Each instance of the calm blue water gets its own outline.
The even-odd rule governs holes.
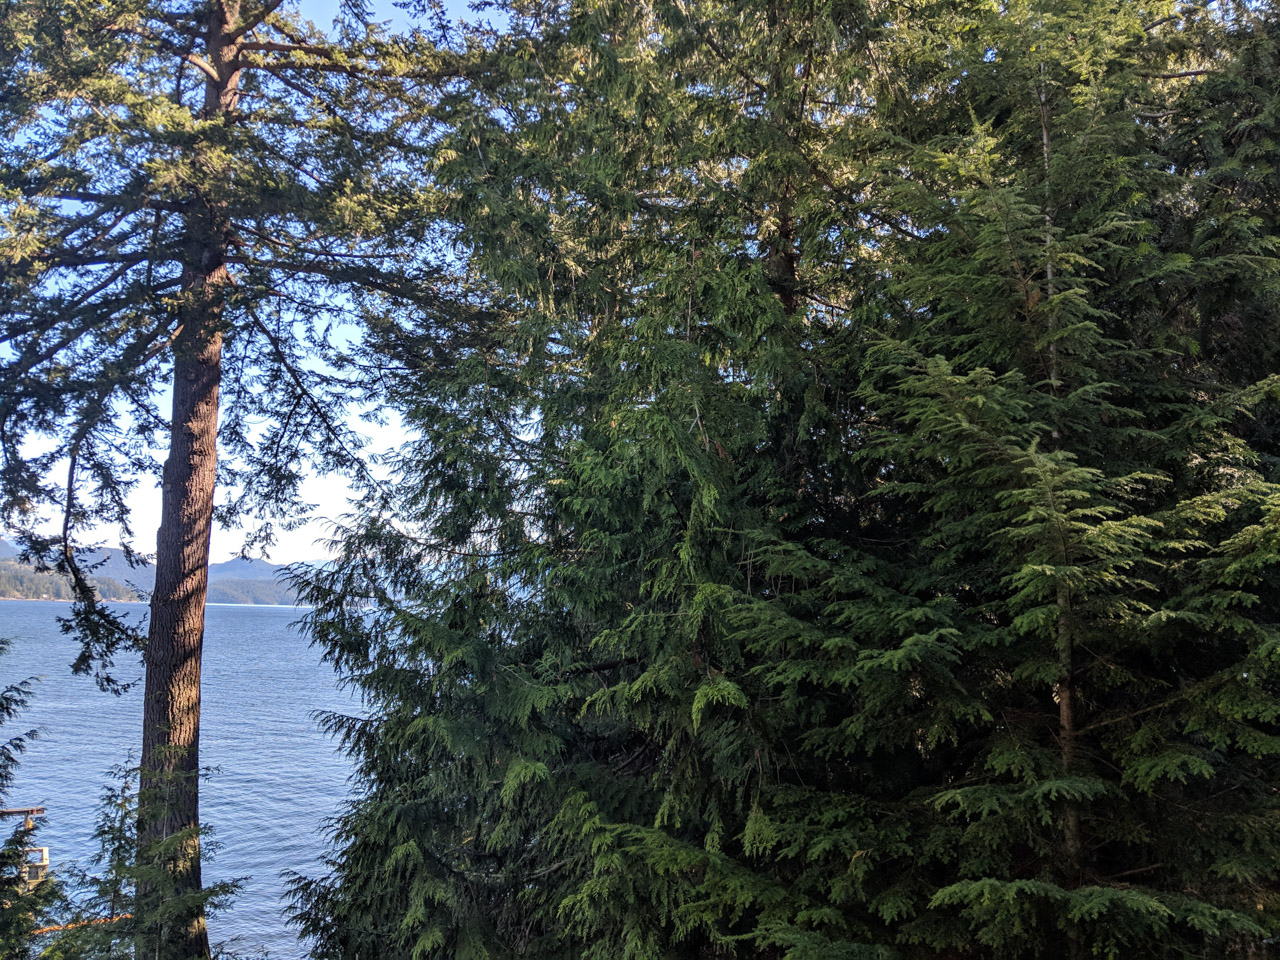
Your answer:
[[[248,877],[232,908],[210,922],[211,940],[234,941],[238,953],[265,949],[273,960],[296,960],[306,954],[282,918],[283,870],[314,874],[323,847],[322,820],[335,814],[346,794],[350,765],[312,720],[314,710],[354,711],[352,699],[336,688],[332,672],[290,624],[300,615],[295,608],[210,604],[206,616],[201,763],[221,769],[202,785],[201,814],[221,848],[205,873],[207,880]],[[47,824],[38,835],[54,863],[88,856],[95,850],[92,836],[98,799],[111,768],[138,754],[141,720],[142,684],[120,698],[99,692],[90,678],[71,675],[69,668],[78,644],[61,635],[54,619],[68,608],[55,602],[0,601],[0,635],[12,639],[11,653],[0,659],[0,684],[42,675],[29,708],[5,735],[35,727],[42,734],[23,757],[6,805],[47,807]],[[141,676],[141,668],[117,665],[120,680]],[[143,604],[120,604],[121,608],[144,614]]]

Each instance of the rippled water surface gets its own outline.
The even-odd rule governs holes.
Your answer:
[[[210,925],[213,940],[235,939],[238,952],[265,948],[273,959],[296,960],[306,953],[282,918],[283,870],[313,873],[323,848],[322,821],[336,813],[347,791],[350,766],[311,717],[316,710],[352,711],[352,701],[336,688],[332,672],[290,624],[299,617],[296,608],[211,605],[207,608],[203,688],[202,763],[220,768],[202,787],[202,817],[222,847],[206,870],[207,879],[248,878],[234,905]],[[0,660],[0,684],[41,675],[30,707],[7,734],[35,727],[42,733],[22,760],[6,805],[47,807],[48,824],[39,834],[54,864],[92,854],[97,800],[113,766],[124,763],[140,742],[142,684],[120,698],[99,692],[90,678],[71,675],[69,668],[78,644],[60,634],[55,618],[68,609],[57,602],[0,601],[0,635],[12,640],[11,652]],[[141,667],[120,665],[117,675],[124,680],[141,676]],[[136,615],[146,612],[142,604],[121,604]]]

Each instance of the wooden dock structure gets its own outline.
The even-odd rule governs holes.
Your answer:
[[[47,877],[49,869],[49,853],[47,847],[27,847],[22,850],[24,857],[21,867],[21,876],[28,888],[33,887]],[[19,816],[24,817],[24,827],[29,830],[35,826],[34,818],[45,815],[45,808],[41,806],[20,808],[8,808],[0,809],[0,818]]]

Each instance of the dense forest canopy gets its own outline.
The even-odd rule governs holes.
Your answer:
[[[359,768],[323,874],[295,881],[295,921],[319,960],[580,958],[801,960],[1264,957],[1280,934],[1280,491],[1277,234],[1280,13],[1271,2],[871,0],[569,0],[494,5],[501,30],[450,25],[431,3],[414,10],[420,31],[376,40],[394,79],[431,78],[369,104],[358,93],[370,60],[290,56],[351,80],[342,109],[407,120],[376,144],[407,199],[385,223],[370,212],[349,242],[440,258],[367,294],[361,338],[340,352],[344,389],[403,418],[406,440],[386,461],[389,483],[356,470],[367,496],[338,537],[338,558],[297,581],[311,635],[370,711],[328,720]],[[368,144],[352,136],[339,159],[354,164]],[[304,140],[329,150],[324,123]]]
[[[1251,956],[1275,930],[1276,633],[1275,24],[1270,8],[1162,3],[590,3],[519,7],[493,49],[508,67],[461,100],[430,171],[474,278],[490,285],[494,317],[476,343],[443,352],[421,326],[391,327],[368,348],[381,388],[418,432],[401,450],[398,494],[349,530],[342,564],[310,585],[311,630],[376,707],[372,721],[333,721],[360,761],[361,792],[338,828],[330,874],[298,888],[303,929],[318,936],[317,957],[1090,957]]]

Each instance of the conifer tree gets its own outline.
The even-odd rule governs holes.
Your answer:
[[[337,723],[359,752],[371,795],[344,824],[334,883],[301,885],[305,931],[319,935],[321,956],[493,955],[604,956],[624,949],[694,954],[718,940],[715,930],[673,928],[670,910],[695,893],[664,894],[672,879],[632,871],[622,851],[628,843],[664,843],[662,831],[631,838],[617,830],[689,817],[689,799],[653,774],[682,751],[681,773],[726,727],[700,718],[742,694],[719,678],[734,650],[717,635],[718,577],[750,581],[738,553],[780,516],[800,529],[808,522],[796,490],[808,482],[825,499],[828,480],[808,471],[800,449],[812,443],[804,409],[824,400],[822,379],[796,344],[840,339],[848,296],[870,269],[832,269],[851,237],[822,211],[826,186],[792,136],[817,155],[831,147],[828,133],[807,129],[802,113],[841,80],[828,18],[800,30],[785,4],[759,10],[764,31],[667,11],[671,21],[608,4],[520,21],[494,52],[510,72],[461,102],[432,170],[493,314],[483,335],[443,346],[403,328],[387,331],[388,366],[413,370],[379,389],[426,430],[402,458],[402,494],[348,541],[350,563],[310,589],[319,610],[311,626],[339,664],[366,684],[383,724]],[[802,229],[821,271],[803,292],[795,268]],[[723,52],[744,45],[755,75],[747,83]],[[655,30],[679,67],[645,57]],[[734,838],[738,803],[729,799],[718,831]],[[628,708],[628,689],[653,691],[656,702]],[[701,810],[680,835],[700,837],[707,825]],[[410,720],[431,702],[431,736]],[[720,765],[750,744],[724,741]],[[823,74],[811,81],[800,74],[806,55]],[[385,868],[392,892],[363,871]],[[577,897],[569,937],[561,917]]]
[[[1270,59],[1276,28],[1272,10],[1154,3],[799,4],[750,0],[736,5],[586,3],[514,13],[510,35],[493,42],[504,67],[459,103],[431,164],[490,322],[449,344],[411,327],[388,327],[370,359],[386,372],[380,389],[417,431],[399,456],[400,484],[347,532],[343,561],[308,585],[314,635],[372,705],[369,718],[332,720],[359,762],[363,788],[340,823],[328,876],[298,884],[301,923],[322,957],[979,958],[1250,956],[1276,930],[1277,780],[1275,373],[1275,332]]]
[[[423,120],[398,100],[409,86],[427,87],[442,75],[422,59],[409,71],[399,50],[372,28],[350,19],[330,38],[279,3],[32,0],[0,11],[0,120],[5,138],[0,158],[0,338],[0,474],[5,522],[20,533],[28,555],[70,577],[78,598],[69,628],[85,640],[77,666],[113,686],[112,658],[122,649],[142,648],[146,670],[139,841],[141,858],[160,858],[173,878],[171,894],[144,884],[139,889],[141,915],[162,918],[142,925],[139,947],[147,956],[185,959],[209,954],[200,901],[197,787],[201,648],[211,522],[262,522],[249,537],[249,547],[271,543],[271,518],[295,519],[306,463],[358,471],[356,444],[341,415],[347,394],[334,320],[410,302],[430,308],[423,216],[407,221],[417,190],[396,176],[408,133]],[[156,581],[145,639],[96,600],[81,560],[82,538],[97,524],[119,524],[130,557],[134,549],[126,496],[139,477],[162,473],[162,516],[155,555]],[[40,524],[49,503],[61,514],[60,532],[50,537]],[[168,450],[162,472],[151,456],[157,446]]]
[[[1169,175],[1167,128],[1148,122],[1195,111],[1200,92],[1186,83],[1212,70],[1186,37],[1210,38],[1225,26],[1190,10],[1167,37],[1146,8],[1088,31],[1089,7],[1013,10],[973,30],[979,45],[950,69],[965,100],[986,106],[913,151],[913,165],[931,179],[924,208],[910,200],[927,192],[907,184],[897,196],[926,239],[901,243],[897,281],[917,320],[872,355],[864,395],[885,417],[875,455],[895,464],[885,487],[928,510],[928,570],[932,587],[952,604],[945,649],[958,659],[974,713],[964,723],[931,709],[958,749],[941,784],[921,796],[956,832],[932,834],[944,885],[930,894],[931,913],[908,925],[909,935],[940,950],[961,950],[974,938],[994,956],[1227,955],[1270,934],[1276,879],[1269,853],[1277,839],[1265,783],[1274,782],[1275,681],[1268,652],[1276,637],[1270,524],[1275,478],[1247,418],[1258,407],[1269,418],[1274,370],[1247,369],[1220,351],[1191,346],[1207,294],[1227,280],[1250,314],[1267,324],[1273,237],[1257,220],[1212,249],[1217,210],[1177,203],[1214,164]],[[1216,54],[1252,46],[1273,27],[1250,13],[1217,38]],[[981,79],[979,62],[1000,67]]]

